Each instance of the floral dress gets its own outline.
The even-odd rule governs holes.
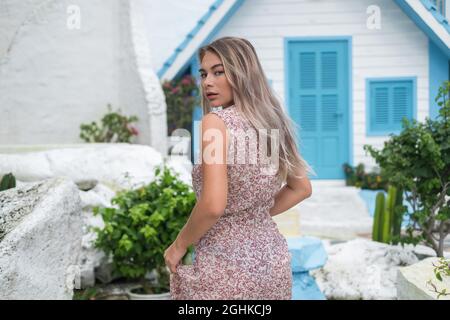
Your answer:
[[[227,163],[228,189],[227,205],[224,213],[215,224],[199,241],[195,246],[195,258],[192,265],[178,265],[175,273],[170,275],[170,289],[171,299],[214,300],[239,299],[291,299],[292,279],[291,258],[286,239],[280,233],[276,224],[270,215],[269,210],[274,204],[274,197],[281,187],[278,174],[263,174],[259,164],[248,160],[249,153],[244,154],[245,162],[238,162],[243,157],[232,141],[248,129],[253,128],[238,111],[234,105],[223,109],[211,111],[223,120],[231,137],[228,149],[228,159],[237,159]],[[194,165],[192,172],[193,187],[198,200],[201,194],[202,180],[201,163]],[[257,161],[260,159],[258,152]]]

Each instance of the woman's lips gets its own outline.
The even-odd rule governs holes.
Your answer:
[[[207,97],[209,100],[216,98],[218,94],[208,94]]]

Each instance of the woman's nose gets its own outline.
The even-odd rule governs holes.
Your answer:
[[[205,76],[204,82],[205,86],[211,85],[213,82],[212,83],[212,78],[209,74]]]

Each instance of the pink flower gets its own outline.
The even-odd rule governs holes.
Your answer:
[[[176,94],[179,90],[179,87],[174,87],[176,88],[173,88],[171,92],[172,94]]]
[[[139,131],[133,126],[129,126],[128,128],[130,132],[132,135],[136,135],[136,137],[139,133]]]
[[[189,78],[185,78],[180,82],[184,85],[188,85],[191,84],[191,80]]]

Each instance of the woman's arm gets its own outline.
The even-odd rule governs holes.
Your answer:
[[[298,170],[295,174],[299,176],[303,176],[303,178],[297,178],[290,176],[287,177],[286,182],[287,182],[278,192],[275,197],[275,201],[274,205],[269,212],[271,216],[274,216],[284,212],[302,201],[307,198],[311,196],[312,192],[312,187],[310,181],[304,171],[305,170]]]
[[[215,114],[211,113],[204,116],[202,120],[201,130],[202,160],[202,191],[199,199],[194,207],[188,220],[180,232],[174,244],[180,248],[187,248],[192,244],[196,244],[201,238],[218,220],[225,210],[227,199],[228,186],[227,173],[227,161],[226,163],[228,141],[225,124],[222,119]]]

